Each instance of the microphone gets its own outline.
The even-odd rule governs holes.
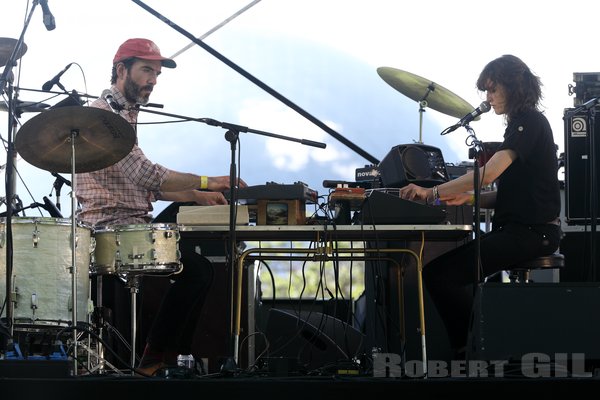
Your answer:
[[[63,218],[63,217],[59,209],[51,202],[47,196],[44,196],[43,199],[44,203],[43,208],[48,212],[49,212],[50,216],[54,218]]]
[[[42,90],[47,91],[51,90],[54,85],[58,83],[61,77],[70,67],[73,63],[70,63],[60,72],[54,77],[50,80],[48,81],[42,86]]]
[[[71,182],[57,173],[55,172],[51,172],[52,176],[56,177],[56,179],[54,185],[55,187],[59,185],[65,184],[69,186],[71,186]]]
[[[143,107],[147,107],[162,108],[160,109],[164,108],[164,105],[162,104],[152,103],[149,103],[141,105]]]
[[[471,112],[463,117],[458,123],[448,128],[441,133],[442,136],[453,131],[460,127],[463,127],[467,125],[476,118],[480,115],[487,112],[491,109],[491,104],[487,101],[483,101],[480,106],[476,108]]]
[[[120,111],[124,109],[124,107],[119,104],[115,101],[111,91],[109,89],[105,89],[102,93],[101,97],[105,100],[106,100],[112,111],[118,114]]]
[[[39,0],[39,3],[42,8],[43,12],[43,22],[45,26],[48,31],[54,30],[56,27],[55,23],[55,19],[51,12],[50,11],[47,2],[47,0]]]

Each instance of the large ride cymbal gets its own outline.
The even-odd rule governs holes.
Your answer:
[[[6,38],[0,38],[0,66],[5,66],[11,56],[18,41],[16,39]],[[23,43],[19,52],[16,56],[16,59],[20,59],[27,51],[27,47],[25,43]]]
[[[382,79],[396,90],[419,103],[423,100],[427,101],[427,106],[440,112],[457,118],[461,118],[475,109],[466,101],[442,86],[436,83],[411,73],[390,67],[378,67],[377,72]],[[474,119],[478,120],[479,116]]]
[[[114,113],[99,108],[78,106],[68,106],[49,110],[38,115],[27,121],[18,131],[15,138],[16,151],[28,162],[37,167],[48,171],[60,173],[71,173],[72,164],[71,158],[72,154],[71,137],[75,139],[75,173],[96,171],[112,165],[124,158],[131,151],[136,140],[135,130],[126,120]]]

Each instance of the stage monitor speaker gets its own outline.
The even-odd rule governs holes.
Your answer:
[[[600,118],[596,118],[594,130],[594,149],[591,153],[589,144],[591,125],[587,113],[584,111],[564,119],[565,149],[565,215],[567,223],[571,225],[590,224],[592,205],[590,197],[591,191],[590,164],[591,158],[593,155],[597,168],[600,164]],[[596,186],[596,193],[600,192],[600,173],[596,167],[594,182]],[[600,221],[600,212],[597,199],[595,206],[597,221]],[[565,109],[565,115],[569,112],[574,109]],[[600,111],[600,107],[596,106],[596,112]]]
[[[298,364],[308,371],[330,366],[335,366],[337,362],[349,360],[364,353],[364,335],[351,326],[340,320],[331,316],[317,312],[301,312],[299,316],[293,312],[273,308],[269,310],[266,332],[266,336],[269,343],[268,357],[281,357],[294,358],[298,360]]]
[[[393,147],[381,161],[378,166],[383,187],[389,188],[394,187],[403,187],[410,183],[414,183],[420,186],[431,187],[448,181],[449,178],[441,150],[432,146],[421,144],[402,144]]]
[[[542,353],[554,360],[554,356],[559,353],[584,353],[586,361],[600,361],[600,347],[597,342],[600,336],[600,283],[542,283],[514,284],[489,282],[479,286],[475,300],[467,351],[470,360],[502,360],[519,362],[526,353]]]

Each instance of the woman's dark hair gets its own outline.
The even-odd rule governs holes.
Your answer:
[[[129,71],[134,63],[136,59],[135,57],[131,57],[114,64],[112,68],[111,77],[111,84],[116,84],[117,78],[117,74],[116,67],[119,63],[123,63],[127,70]]]
[[[537,110],[542,97],[541,88],[542,84],[538,76],[536,76],[522,60],[515,56],[511,55],[504,55],[486,64],[477,81],[477,89],[483,92],[496,85],[501,85],[505,88],[506,104],[506,114],[509,118],[522,111],[529,110]]]

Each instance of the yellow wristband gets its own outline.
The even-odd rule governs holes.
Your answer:
[[[208,177],[206,176],[200,176],[200,189],[204,190],[207,189],[208,189]]]
[[[475,201],[475,196],[473,193],[470,198],[469,203],[470,205],[474,205]]]

